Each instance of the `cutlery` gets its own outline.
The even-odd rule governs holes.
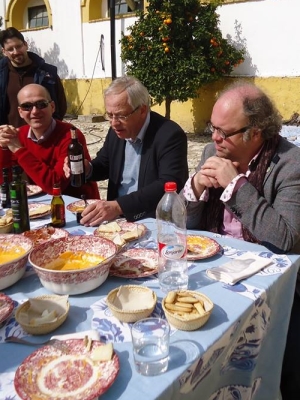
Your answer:
[[[32,346],[36,346],[49,345],[53,346],[65,353],[67,353],[68,349],[68,346],[67,346],[59,340],[57,339],[49,339],[45,341],[39,342],[34,342],[13,336],[8,336],[5,340],[5,342],[15,343],[20,344]]]

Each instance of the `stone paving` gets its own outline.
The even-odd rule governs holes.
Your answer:
[[[79,129],[84,133],[90,154],[92,159],[96,156],[97,151],[102,147],[105,137],[109,128],[109,122],[82,122],[78,120],[72,120],[71,122]],[[201,136],[197,134],[193,134],[187,133],[188,141],[188,160],[189,172],[192,173],[198,164],[202,151],[205,145],[211,141],[211,136]],[[106,199],[107,181],[100,181],[98,185],[101,196],[101,198]],[[71,121],[66,119],[67,123]]]

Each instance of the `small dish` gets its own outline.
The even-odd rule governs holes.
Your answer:
[[[187,290],[183,290],[179,291],[175,291],[169,292],[167,296],[162,301],[162,305],[166,318],[171,325],[179,330],[190,331],[198,329],[204,325],[208,321],[213,309],[213,302],[206,296],[200,292]],[[197,311],[196,303],[201,303],[201,314]],[[169,300],[171,296],[173,300]],[[191,302],[193,298],[195,301]]]
[[[124,285],[115,289],[108,293],[106,300],[107,305],[112,313],[119,321],[128,323],[135,322],[141,319],[146,318],[152,313],[155,307],[157,301],[157,297],[154,291],[146,287],[141,286],[137,285]]]
[[[87,203],[87,205],[92,204],[100,200],[96,199],[89,199],[85,200],[81,199],[81,200],[76,201],[69,204],[66,207],[67,210],[73,213],[82,212],[86,206]]]
[[[17,308],[15,316],[16,320],[26,332],[35,335],[46,334],[53,331],[59,327],[66,319],[69,311],[70,305],[68,300],[68,296],[47,295],[36,297],[28,300]]]

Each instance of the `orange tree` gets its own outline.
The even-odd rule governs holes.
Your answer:
[[[218,26],[219,17],[215,10],[222,0],[218,0],[213,3],[199,3],[199,0],[149,0],[149,4],[145,11],[137,11],[137,20],[128,30],[128,34],[122,33],[121,44],[121,57],[126,67],[127,74],[135,76],[142,81],[149,91],[153,101],[160,104],[165,100],[166,110],[166,117],[170,119],[170,106],[173,99],[183,102],[198,96],[200,87],[221,78],[222,76],[230,74],[234,67],[243,61],[244,51],[237,49],[224,38]]]

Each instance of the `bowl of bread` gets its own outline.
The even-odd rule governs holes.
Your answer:
[[[65,294],[72,295],[86,293],[100,286],[107,278],[109,273],[109,269],[118,250],[117,245],[105,238],[93,236],[76,236],[70,235],[70,236],[48,241],[35,247],[30,254],[29,259],[43,286],[50,291],[59,294]]]
[[[36,297],[28,300],[17,308],[15,315],[16,320],[26,332],[35,335],[46,334],[53,331],[59,327],[66,319],[69,311],[70,305],[68,300],[68,296],[48,295]]]
[[[0,216],[0,234],[2,234],[11,233],[13,229],[13,221],[11,209],[9,209],[5,211],[3,215]]]
[[[146,287],[138,285],[123,285],[109,292],[106,299],[106,302],[111,312],[119,321],[128,323],[135,322],[141,319],[146,318],[153,312],[157,301],[157,297],[154,291]]]
[[[140,223],[130,222],[120,219],[122,220],[117,220],[102,224],[94,231],[94,235],[104,237],[111,240],[115,243],[120,247],[123,247],[126,243],[131,242],[137,240],[141,238],[146,234],[147,230],[146,226]]]
[[[208,321],[213,309],[213,302],[205,295],[197,291],[184,290],[170,291],[161,303],[167,320],[172,326],[180,330],[190,331],[198,329],[204,325]]]
[[[24,275],[29,254],[33,247],[33,243],[30,239],[18,234],[13,234],[9,235],[5,234],[0,234],[0,291],[12,285],[18,281]]]

